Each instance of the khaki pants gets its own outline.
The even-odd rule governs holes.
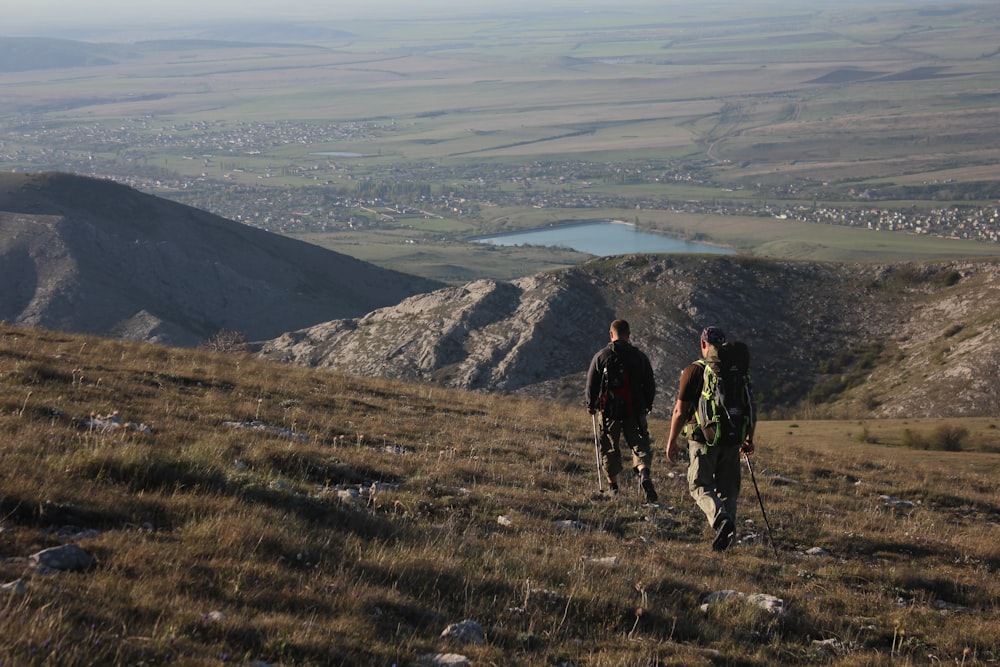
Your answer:
[[[713,528],[717,528],[722,517],[728,516],[735,525],[737,517],[737,503],[741,487],[740,448],[736,446],[709,445],[688,440],[689,466],[687,475],[689,492]]]
[[[600,439],[602,464],[608,476],[614,478],[623,470],[622,457],[619,445],[622,435],[631,449],[633,469],[641,464],[649,469],[652,457],[651,443],[645,414],[620,419],[606,419],[602,417]]]

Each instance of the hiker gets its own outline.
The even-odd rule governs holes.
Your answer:
[[[633,467],[639,474],[646,502],[655,503],[658,497],[650,475],[652,452],[646,417],[651,410],[656,391],[654,375],[648,356],[630,342],[630,326],[624,319],[617,319],[610,324],[610,343],[593,356],[587,374],[585,398],[588,411],[592,416],[601,413],[600,442],[600,459],[612,493],[618,493],[618,476],[623,469],[620,442],[622,435],[631,449]]]
[[[675,462],[681,448],[679,440],[683,433],[687,441],[689,464],[687,475],[689,492],[706,517],[715,534],[712,549],[722,551],[729,547],[734,539],[741,479],[740,455],[754,452],[753,436],[756,420],[756,406],[748,373],[749,355],[743,343],[727,343],[725,334],[719,327],[709,326],[702,331],[700,342],[702,359],[687,366],[681,373],[678,397],[672,415],[666,453],[668,461]],[[719,372],[725,366],[721,380],[729,380],[729,388],[736,396],[726,396],[724,405],[715,404],[724,400],[716,393],[704,390],[710,374]]]

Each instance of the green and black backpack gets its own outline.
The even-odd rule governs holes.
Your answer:
[[[703,368],[703,385],[696,412],[697,423],[708,445],[742,445],[755,419],[749,370],[749,351],[746,344],[738,342],[724,344],[718,347],[719,358],[718,362],[704,359],[697,361]]]

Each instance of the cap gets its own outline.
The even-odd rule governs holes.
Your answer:
[[[726,336],[722,329],[714,326],[709,326],[704,329],[701,334],[701,341],[714,346],[723,345],[726,341]]]

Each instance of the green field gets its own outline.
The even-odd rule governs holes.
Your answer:
[[[996,205],[1000,191],[1000,59],[992,43],[1000,8],[993,3],[909,6],[856,4],[807,10],[792,2],[760,8],[736,4],[655,11],[627,6],[611,11],[572,11],[332,22],[320,26],[349,35],[326,41],[305,40],[278,24],[274,43],[241,41],[236,27],[230,41],[79,45],[81,66],[0,72],[0,169],[60,170],[103,175],[252,224],[433,276],[511,275],[561,264],[568,258],[533,252],[483,255],[461,242],[467,236],[496,230],[500,219],[512,228],[564,219],[597,218],[596,208],[630,221],[637,215],[654,228],[676,230],[761,255],[872,260],[992,254],[994,245],[884,233],[875,244],[857,230],[832,227],[810,230],[712,213],[717,202],[764,208],[777,202],[829,206],[898,208]],[[406,245],[386,213],[343,201],[362,191],[367,183],[389,190],[386,207],[415,206],[453,223],[409,229],[421,243]],[[699,202],[695,218],[666,216],[664,202]],[[86,66],[97,54],[110,62]]]

